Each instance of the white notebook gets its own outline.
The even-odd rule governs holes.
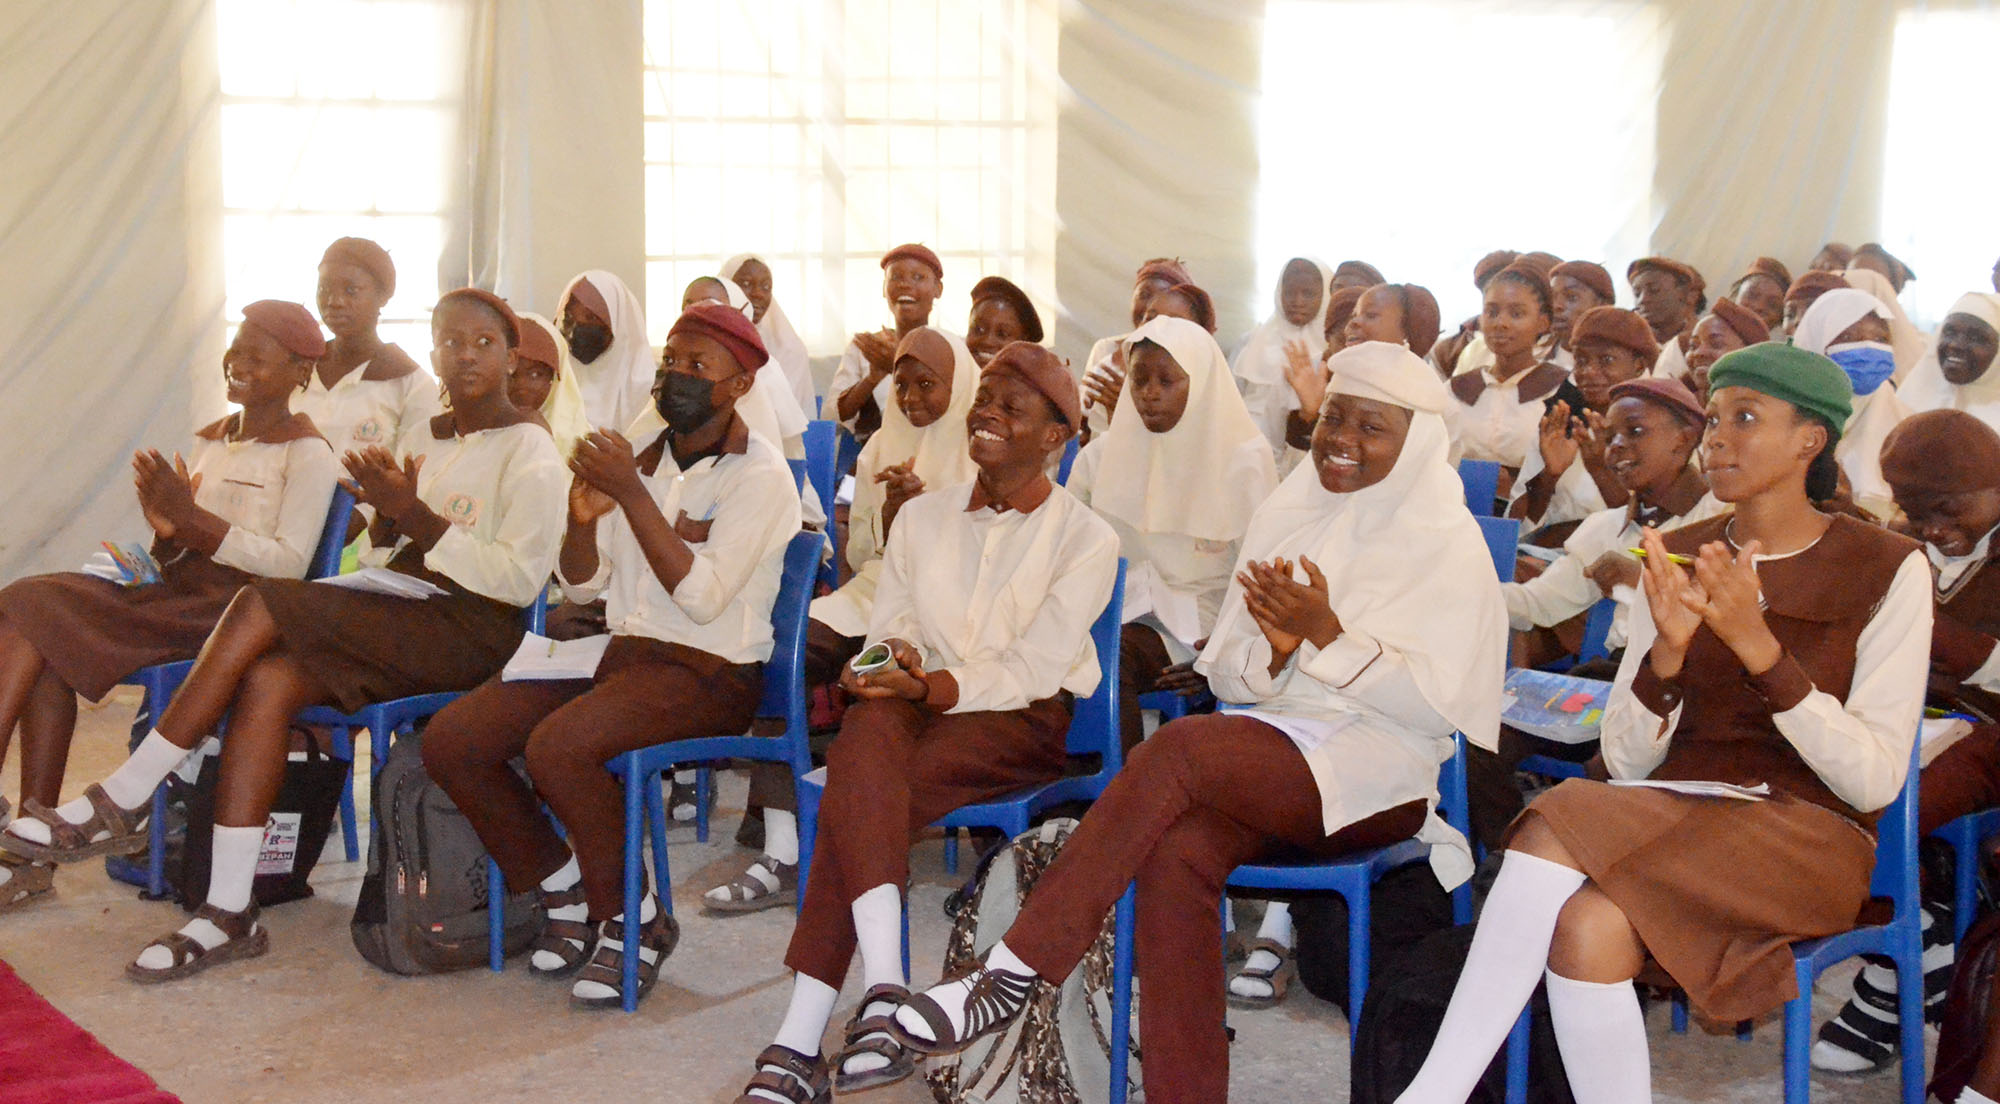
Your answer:
[[[502,681],[583,679],[593,677],[611,640],[610,635],[597,635],[574,640],[558,641],[530,632],[524,636],[520,645],[503,669]]]
[[[423,599],[448,593],[444,589],[423,579],[379,567],[372,567],[345,574],[319,579],[319,583],[363,592],[413,599]]]
[[[1762,783],[1748,787],[1714,781],[1689,780],[1683,781],[1645,779],[1614,780],[1610,784],[1618,786],[1651,788],[1694,796],[1717,797],[1748,801],[1761,801],[1771,794],[1769,784]]]

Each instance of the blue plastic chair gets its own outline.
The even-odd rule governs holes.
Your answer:
[[[1954,851],[1954,943],[1961,943],[1974,918],[1978,902],[1978,879],[1981,855],[1987,843],[2000,835],[2000,807],[1974,813],[1958,818],[1939,828],[1932,836],[1948,844]]]
[[[658,780],[660,773],[686,763],[735,758],[786,763],[796,778],[812,769],[803,668],[807,613],[822,542],[820,533],[801,533],[791,538],[785,551],[782,580],[773,611],[774,646],[771,658],[766,662],[758,717],[782,717],[787,725],[783,737],[732,735],[679,740],[626,752],[605,765],[622,783],[625,802],[624,835],[624,916],[638,916],[645,885],[641,857],[646,835],[650,834],[655,880],[662,909],[672,915],[671,880],[666,835],[669,816]],[[638,997],[638,954],[625,955],[621,987],[623,1010],[635,1011]],[[489,907],[489,967],[501,970],[502,910]],[[488,860],[489,902],[503,901],[505,895],[498,868]]]
[[[833,421],[816,420],[808,423],[803,435],[806,471],[820,497],[822,508],[830,527],[834,512],[836,494],[841,477],[838,466],[839,428]]]
[[[1066,485],[1080,449],[1080,440],[1078,436],[1072,435],[1066,444],[1060,461],[1056,478],[1056,482],[1061,485]]]
[[[844,427],[838,427],[835,452],[835,484],[841,476],[853,475],[862,446],[858,439]]]
[[[1478,523],[1488,548],[1492,563],[1501,582],[1511,582],[1514,576],[1516,553],[1518,547],[1520,524],[1517,519],[1480,515],[1475,512],[1474,520]]]
[[[1464,486],[1468,509],[1476,516],[1486,517],[1494,514],[1498,490],[1498,484],[1501,467],[1498,462],[1466,459],[1459,462],[1457,470]],[[1505,578],[1512,580],[1511,568]]]
[[[149,837],[147,862],[143,871],[129,856],[111,856],[106,859],[107,874],[114,879],[142,887],[147,898],[163,898],[167,890],[165,879],[166,787],[164,781],[154,792],[148,827]],[[120,685],[134,685],[143,688],[142,701],[132,727],[130,743],[135,748],[151,730],[193,667],[193,659],[143,667],[120,681]],[[304,578],[317,579],[338,574],[355,499],[346,489],[336,486],[329,504],[327,520]],[[359,856],[355,817],[350,788],[344,790],[341,807],[343,838],[349,862]],[[336,758],[342,749],[335,747]]]
[[[1545,665],[1540,669],[1557,672],[1566,671],[1579,664],[1593,660],[1607,657],[1610,653],[1608,638],[1617,610],[1617,602],[1607,597],[1596,602],[1586,612],[1583,638],[1576,654]]]

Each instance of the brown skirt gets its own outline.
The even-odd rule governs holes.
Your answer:
[[[420,600],[369,593],[304,581],[263,579],[253,583],[276,623],[286,651],[312,672],[342,710],[351,712],[369,704],[420,694],[474,689],[500,670],[516,649],[525,631],[518,608],[468,591],[438,574],[426,571],[422,576],[447,589],[447,594]]]
[[[1867,899],[1875,847],[1873,838],[1853,822],[1819,806],[1783,795],[1759,802],[1698,797],[1573,778],[1536,798],[1516,823],[1537,815],[1559,838],[1594,884],[1622,909],[1655,963],[1681,987],[1698,1013],[1722,1023],[1757,1018],[1798,995],[1790,943],[1850,930]]]
[[[92,701],[101,700],[119,681],[144,666],[194,658],[237,591],[255,576],[192,554],[163,566],[161,583],[128,588],[82,573],[56,573],[20,579],[0,589],[0,615],[29,641],[57,677],[79,694]]]

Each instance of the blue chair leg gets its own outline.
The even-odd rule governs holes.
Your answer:
[[[1801,962],[1796,969],[1800,995],[1787,1002],[1784,1011],[1784,1044],[1783,1067],[1784,1098],[1787,1104],[1806,1104],[1810,1097],[1809,1078],[1809,1055],[1812,1044],[1812,995],[1813,981],[1807,968]]]
[[[152,799],[149,826],[149,850],[147,874],[149,897],[156,899],[164,897],[167,891],[165,871],[167,792],[166,785],[163,781],[155,790]]]
[[[506,894],[503,878],[497,865],[489,858],[487,862],[488,904],[489,968],[494,972],[502,972],[504,968],[504,928],[503,905]]]
[[[661,786],[653,784],[642,788],[653,856],[655,892],[661,907],[668,915],[672,915],[671,875],[667,847],[667,825],[669,816]]]
[[[1672,1031],[1677,1034],[1685,1034],[1688,1029],[1688,1010],[1686,997],[1684,993],[1677,991],[1672,994],[1670,999],[1671,1007],[1671,1023]]]
[[[1738,1023],[1736,1029],[1736,1037],[1739,1043],[1748,1043],[1753,1041],[1753,1021],[1745,1020]]]
[[[816,837],[819,799],[819,789],[799,783],[796,787],[797,823],[800,851],[799,878],[797,890],[798,908],[802,909],[806,895]]]
[[[1133,969],[1133,947],[1135,927],[1135,888],[1129,885],[1114,908],[1114,942],[1112,1016],[1110,1039],[1110,1101],[1114,1104],[1125,1104],[1129,1094],[1129,1066]]]
[[[1526,1104],[1529,1074],[1531,1030],[1531,1006],[1524,1008],[1510,1030],[1506,1045],[1505,1098],[1506,1104]]]
[[[911,974],[911,957],[909,927],[909,901],[905,893],[900,911],[901,921],[901,961],[904,984],[908,986]]]
[[[713,784],[712,771],[709,766],[702,766],[696,770],[696,812],[695,817],[697,842],[706,844],[709,839],[709,820],[708,813],[711,788]]]
[[[1977,841],[1970,831],[1951,833],[1954,859],[1954,944],[1962,944],[1966,933],[1972,923],[1977,905],[1978,854]]]
[[[1350,1044],[1356,1039],[1361,1020],[1363,1003],[1368,986],[1371,963],[1371,927],[1372,895],[1365,882],[1357,892],[1347,895],[1348,915],[1348,980]]]
[[[945,831],[944,842],[944,866],[947,874],[957,875],[959,868],[958,829],[948,827]]]
[[[343,842],[347,861],[354,862],[360,859],[357,816],[356,812],[352,772],[351,768],[344,780],[339,806]]]
[[[641,848],[641,821],[644,805],[641,791],[644,785],[658,786],[658,780],[639,770],[636,757],[629,754],[625,757],[624,784],[624,876],[623,913],[625,920],[622,936],[626,952],[622,956],[621,991],[623,1011],[636,1012],[638,997],[638,940],[634,938],[640,913],[642,892]]]
[[[1901,1037],[1900,1069],[1903,1104],[1923,1104],[1927,1090],[1924,1074],[1924,976],[1920,937],[1912,936],[1897,956],[1899,1017]]]

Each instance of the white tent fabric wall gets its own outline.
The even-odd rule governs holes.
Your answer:
[[[132,494],[130,456],[137,448],[186,449],[191,429],[221,414],[222,282],[215,42],[206,0],[165,0],[137,5],[114,0],[74,0],[62,3],[0,5],[0,157],[10,183],[0,193],[0,337],[0,512],[0,581],[35,571],[76,568],[101,539],[139,539],[145,532]]]

